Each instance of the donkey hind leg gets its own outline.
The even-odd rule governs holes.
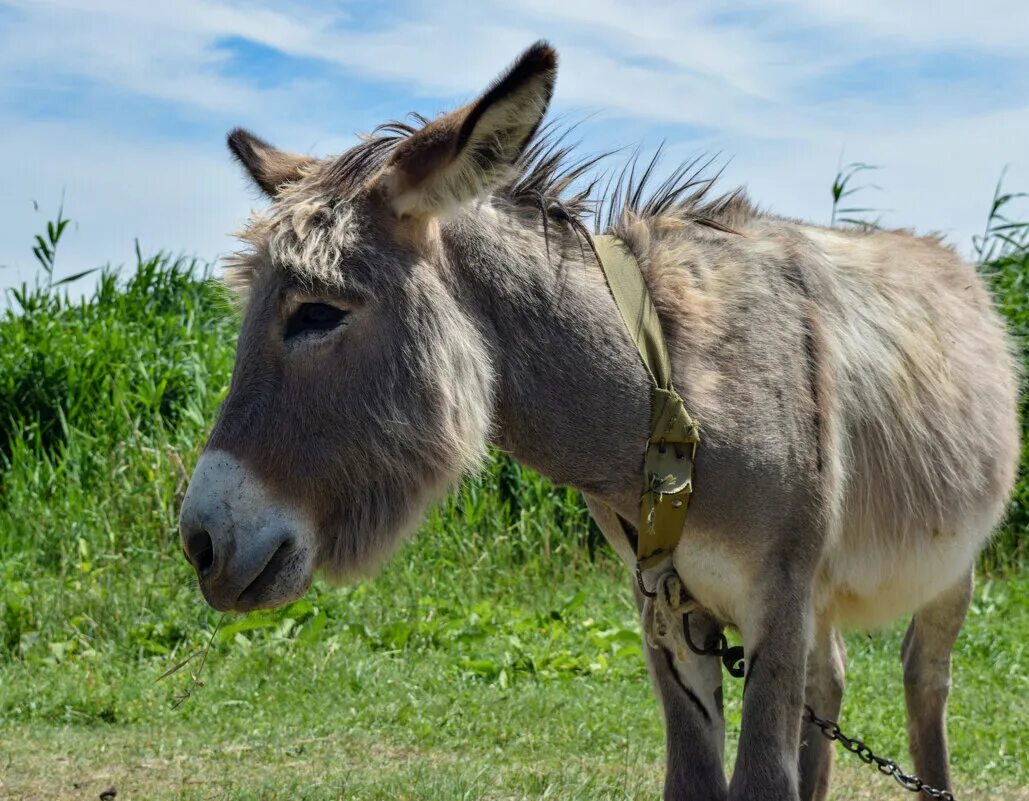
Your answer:
[[[973,576],[970,570],[958,583],[917,612],[913,618],[902,643],[902,657],[908,722],[909,748],[917,775],[931,787],[950,790],[946,728],[946,705],[950,686],[951,652],[965,618],[972,595]]]
[[[665,801],[724,801],[728,793],[724,768],[724,747],[725,727],[722,704],[722,677],[720,660],[696,655],[686,648],[682,630],[683,610],[677,609],[677,600],[665,593],[666,583],[661,583],[658,598],[644,600],[636,588],[636,598],[643,620],[646,659],[656,692],[662,704],[665,719],[667,764],[664,795]],[[710,642],[721,629],[714,620],[699,611],[690,615],[691,635],[695,642]]]
[[[846,653],[842,635],[829,624],[819,627],[813,649],[808,654],[805,700],[818,716],[832,720],[838,720],[844,688]],[[802,725],[799,764],[800,798],[804,801],[822,801],[827,797],[832,769],[833,743],[822,736],[819,728],[806,720]]]

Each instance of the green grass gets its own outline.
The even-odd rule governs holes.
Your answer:
[[[1029,381],[1029,245],[1006,251],[996,259],[983,265],[982,269],[993,287],[998,306],[1006,318],[1017,343],[1024,367],[1023,384]],[[1025,561],[1029,528],[1029,392],[1024,389],[1021,399],[1020,410],[1022,425],[1022,447],[1019,479],[1012,497],[1007,520],[983,558],[984,568],[1024,565]]]
[[[176,515],[189,472],[229,380],[237,322],[222,289],[196,264],[162,255],[143,259],[125,280],[105,272],[90,298],[71,302],[50,279],[59,234],[43,239],[47,281],[15,291],[0,325],[0,696],[0,799],[91,798],[113,783],[123,799],[548,798],[617,799],[659,796],[663,743],[660,720],[644,669],[627,573],[610,553],[578,498],[499,456],[430,515],[422,530],[374,581],[336,591],[322,586],[284,610],[222,620],[203,604],[177,542]],[[1029,513],[1029,451],[1007,523],[984,559],[976,599],[956,652],[951,734],[959,798],[1023,798],[1029,775],[1024,746],[1029,693],[1024,648],[1029,636],[1029,579],[1023,568]],[[884,753],[906,760],[898,628],[849,638],[850,684],[841,721]],[[1024,247],[997,248],[985,268],[1024,351],[1029,324],[1029,258]],[[903,790],[841,754],[835,798],[902,798]],[[207,642],[221,621],[198,685],[191,678],[200,657],[162,681],[157,677]],[[727,680],[730,754],[739,723],[739,683]]]
[[[216,619],[196,598],[173,553],[153,571],[167,578],[166,598],[118,608],[126,643],[96,641],[79,614],[62,623],[68,646],[3,666],[0,734],[9,768],[0,798],[73,797],[73,781],[99,789],[113,782],[125,798],[235,798],[384,798],[623,798],[658,796],[662,739],[659,717],[641,660],[637,626],[624,570],[608,557],[567,567],[560,556],[518,573],[480,547],[491,532],[482,531],[464,562],[462,542],[431,525],[373,582],[345,590],[316,589],[309,598],[283,610],[235,620],[218,635],[199,687],[176,708],[173,704],[192,683],[186,669],[158,682],[159,675],[204,641]],[[954,769],[964,798],[1029,784],[1023,745],[1029,685],[1023,645],[1029,637],[1028,582],[1024,576],[982,583],[955,655],[956,688],[950,709]],[[850,681],[841,722],[885,753],[900,757],[905,751],[898,627],[882,633],[849,637]],[[888,781],[841,755],[840,799],[866,786],[875,798],[903,796]],[[140,560],[126,557],[111,569],[140,594],[151,593],[152,575],[134,575]],[[738,731],[741,684],[727,681],[730,744]],[[108,579],[70,579],[80,596],[111,593]],[[152,626],[171,617],[181,638],[166,655],[170,632]]]

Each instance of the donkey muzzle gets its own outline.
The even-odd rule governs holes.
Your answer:
[[[258,477],[241,462],[224,451],[206,451],[200,458],[189,485],[180,514],[180,537],[185,556],[197,573],[201,590],[209,605],[221,611],[239,611],[280,606],[301,596],[309,587],[313,571],[313,541],[310,524],[290,506],[273,499]]]

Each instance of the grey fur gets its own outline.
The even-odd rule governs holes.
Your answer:
[[[800,723],[804,696],[834,715],[843,689],[838,627],[875,624],[916,612],[905,648],[905,678],[916,766],[946,784],[944,663],[965,611],[951,599],[1004,510],[1017,463],[1016,374],[1009,341],[981,280],[949,247],[907,233],[830,230],[757,212],[740,193],[709,201],[707,184],[680,174],[647,202],[645,191],[625,191],[610,225],[637,256],[663,323],[677,387],[704,431],[689,522],[674,559],[675,568],[715,626],[738,626],[749,656],[738,763],[727,788],[721,773],[722,725],[689,699],[714,693],[711,666],[647,651],[669,731],[666,798],[821,799],[828,785],[830,759]],[[538,51],[515,83],[420,129],[395,128],[339,158],[301,164],[292,180],[276,172],[272,208],[251,221],[231,277],[249,296],[232,386],[209,444],[249,467],[279,504],[292,506],[318,533],[316,566],[336,576],[372,570],[415,525],[423,508],[480,459],[490,441],[554,480],[583,490],[612,546],[626,553],[616,515],[634,522],[649,415],[648,379],[583,236],[588,223],[585,197],[561,198],[568,185],[537,137],[519,157],[515,144],[539,125],[553,82],[553,63]],[[305,297],[349,308],[348,324],[316,343],[288,348],[281,342],[284,321]],[[474,111],[473,158],[453,142]],[[247,159],[270,156],[267,147],[246,148]],[[268,173],[244,161],[266,186]]]

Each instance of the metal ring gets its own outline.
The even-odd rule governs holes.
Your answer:
[[[683,615],[683,626],[684,636],[686,643],[692,652],[700,656],[721,656],[725,651],[727,647],[727,642],[723,633],[718,631],[716,641],[712,646],[698,647],[693,641],[690,633],[689,624],[690,611]]]
[[[736,646],[726,649],[722,656],[722,661],[728,673],[735,678],[743,678],[746,671],[744,657],[744,650],[743,646]]]

